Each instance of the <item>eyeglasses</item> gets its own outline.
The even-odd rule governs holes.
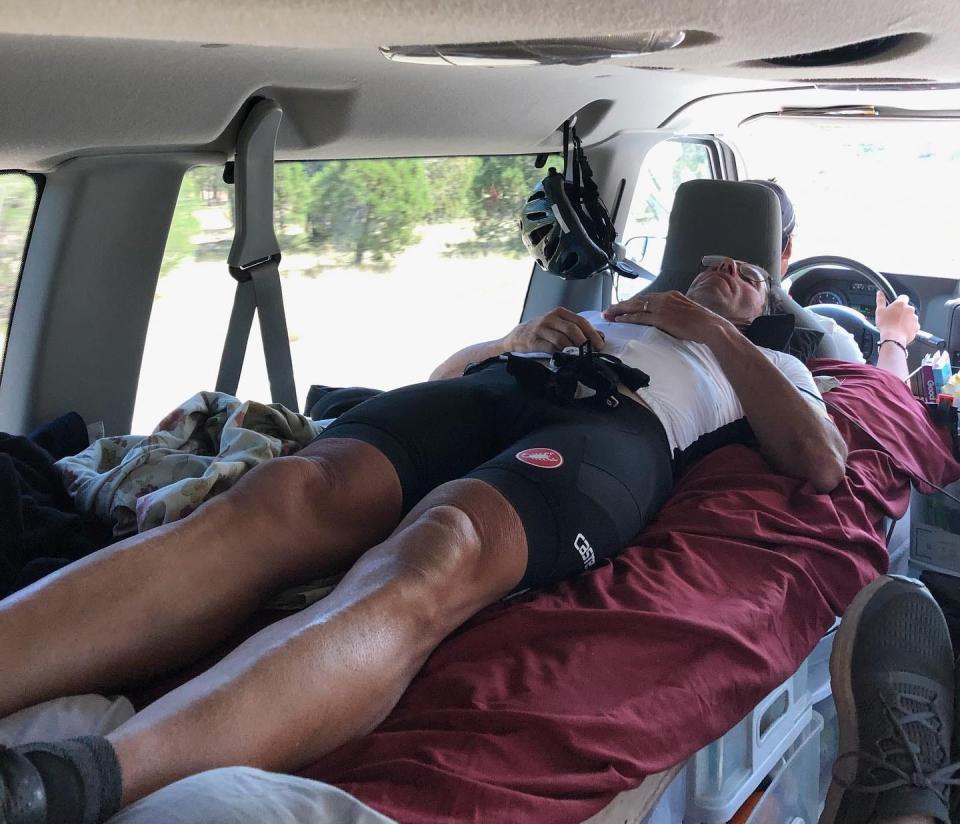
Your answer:
[[[768,273],[761,267],[757,265],[742,261],[735,260],[727,256],[719,255],[707,255],[702,257],[701,262],[706,269],[713,269],[718,268],[725,262],[730,260],[736,265],[736,269],[739,277],[748,282],[756,284],[765,283],[769,285],[770,277]]]

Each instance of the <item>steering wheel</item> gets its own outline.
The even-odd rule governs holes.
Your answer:
[[[870,363],[876,363],[880,338],[879,329],[860,312],[848,306],[835,304],[818,304],[806,307],[817,314],[831,318],[838,324],[852,334],[866,361]],[[849,258],[833,255],[823,255],[801,259],[791,264],[784,277],[792,277],[791,290],[803,277],[820,267],[832,267],[854,272],[870,282],[883,292],[889,302],[896,300],[897,294],[889,281],[884,275],[860,262]]]

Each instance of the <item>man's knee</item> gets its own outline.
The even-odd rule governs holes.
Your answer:
[[[521,578],[525,567],[525,546],[522,539],[504,544],[504,536],[512,533],[501,524],[490,522],[499,518],[486,507],[472,507],[467,503],[448,500],[425,506],[397,536],[399,543],[395,557],[401,568],[400,581],[408,600],[419,604],[430,613],[426,620],[455,626],[478,610],[510,591]]]
[[[293,507],[298,511],[311,501],[325,500],[338,486],[338,473],[332,462],[317,458],[305,458],[298,456],[286,456],[267,461],[250,471],[235,487],[236,496],[245,498],[244,503],[249,506],[261,505],[266,509]]]
[[[484,550],[479,527],[465,510],[453,504],[440,504],[424,509],[408,528],[414,531],[410,536],[412,540],[402,542],[398,558],[410,572],[424,579],[425,583],[441,586],[457,576],[469,576]]]

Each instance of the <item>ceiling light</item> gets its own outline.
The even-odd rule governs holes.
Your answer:
[[[554,39],[456,44],[398,46],[381,47],[380,51],[387,59],[398,62],[437,65],[500,67],[567,64],[580,65],[612,59],[631,58],[675,48],[684,42],[687,32],[680,30],[665,30],[627,34],[604,35],[584,38],[560,38]]]

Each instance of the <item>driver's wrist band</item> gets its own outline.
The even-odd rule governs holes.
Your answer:
[[[897,346],[903,351],[905,355],[908,355],[908,350],[906,346],[900,342],[896,340],[892,339],[884,339],[879,342],[878,349],[887,343],[891,343]]]

